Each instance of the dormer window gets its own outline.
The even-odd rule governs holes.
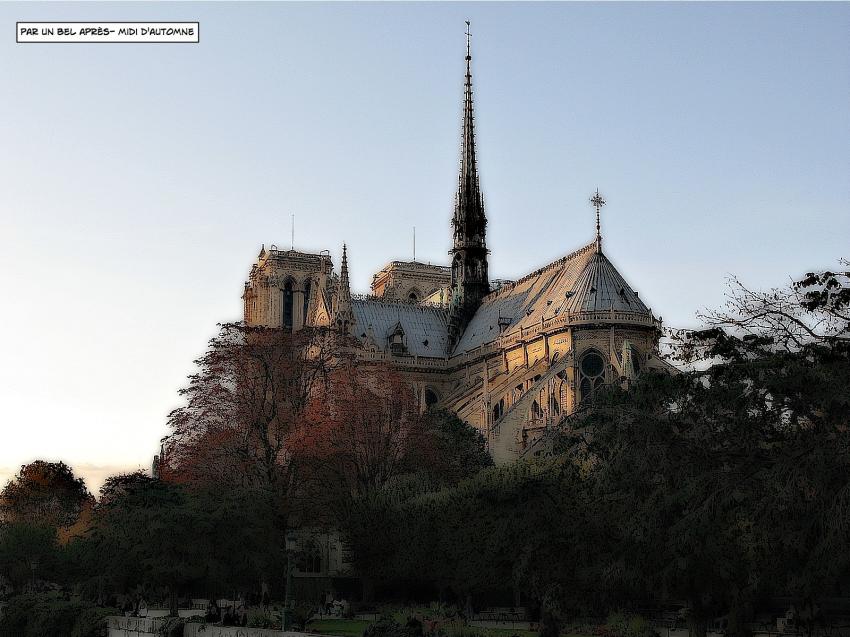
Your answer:
[[[405,333],[399,321],[388,337],[390,352],[394,355],[401,355],[407,353],[407,348],[405,342]]]
[[[504,332],[511,323],[511,318],[509,317],[499,316],[498,321],[498,325],[500,334]]]

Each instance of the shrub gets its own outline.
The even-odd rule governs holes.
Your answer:
[[[631,615],[621,612],[618,612],[610,614],[606,622],[609,635],[613,637],[659,637],[656,632],[645,618],[639,615]]]
[[[249,616],[248,621],[248,627],[257,628],[274,628],[279,629],[281,626],[281,620],[279,616],[269,616],[260,614],[258,615]]]
[[[0,637],[18,637],[25,634],[28,619],[31,612],[37,601],[36,596],[32,595],[19,595],[11,598],[5,608],[0,623]]]
[[[120,614],[117,608],[100,608],[88,606],[81,608],[71,633],[71,637],[99,637],[106,634],[106,618],[111,615],[116,615]]]
[[[303,629],[315,613],[316,609],[315,605],[303,603],[296,603],[292,608],[290,618],[293,624],[301,629]]]
[[[108,615],[117,613],[116,609],[99,608],[89,603],[77,600],[67,600],[54,593],[19,595],[11,598],[0,621],[0,637],[42,637],[46,635],[53,637],[99,637],[105,633],[105,619]]]
[[[184,618],[174,617],[168,617],[160,627],[159,630],[160,635],[164,637],[182,637],[186,622]]]
[[[365,629],[363,637],[415,637],[407,626],[403,626],[397,622],[391,619],[384,618],[370,625]],[[421,632],[421,622],[419,626]]]

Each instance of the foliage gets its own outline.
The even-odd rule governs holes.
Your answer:
[[[341,637],[362,637],[365,630],[371,623],[367,621],[348,619],[323,619],[310,622],[307,626],[307,630],[317,633],[327,635],[333,635]]]
[[[169,425],[173,431],[163,446],[162,472],[165,479],[196,484],[221,484],[240,487],[265,487],[284,495],[291,483],[291,468],[287,448],[288,439],[302,419],[304,410],[315,388],[326,383],[340,356],[339,338],[326,330],[306,329],[293,333],[287,330],[247,326],[241,323],[222,324],[219,335],[211,339],[207,352],[195,362],[199,371],[189,377],[189,385],[180,391],[187,403],[169,414]]]
[[[612,637],[658,637],[657,633],[645,618],[639,615],[634,615],[622,612],[617,612],[608,616],[606,623],[606,627]]]
[[[282,621],[279,614],[271,616],[265,615],[254,615],[249,617],[248,622],[248,627],[261,628],[281,628]]]
[[[688,620],[696,635],[704,634],[710,618],[729,612],[733,618],[761,594],[783,592],[814,598],[830,593],[850,575],[850,540],[845,528],[850,512],[850,351],[846,315],[846,276],[823,272],[772,295],[742,291],[733,318],[715,314],[715,323],[702,332],[678,335],[680,360],[712,362],[710,366],[675,375],[645,373],[627,389],[612,387],[587,408],[568,418],[552,441],[553,455],[533,463],[487,469],[450,487],[435,490],[429,480],[399,480],[355,501],[350,537],[357,569],[368,577],[387,582],[423,581],[459,594],[486,592],[495,583],[513,583],[541,605],[544,628],[556,632],[559,620],[571,612],[600,612],[625,604],[653,603],[661,599],[686,599]],[[622,620],[616,629],[623,633],[649,631],[639,619]]]
[[[99,608],[87,603],[63,597],[56,593],[20,595],[11,598],[0,620],[0,637],[42,637],[47,634],[53,637],[96,637],[102,634],[105,624],[105,619],[108,615],[117,613],[117,609]]]
[[[347,362],[328,375],[328,382],[317,388],[306,407],[303,420],[292,442],[291,450],[294,463],[297,467],[302,510],[313,520],[321,520],[329,524],[344,524],[350,514],[350,508],[353,501],[379,491],[405,475],[432,466],[435,455],[435,440],[419,410],[419,406],[411,389],[396,370],[387,365]]]
[[[450,411],[443,409],[430,409],[425,415],[426,425],[436,437],[437,454],[431,471],[437,473],[437,478],[441,484],[452,484],[474,475],[483,468],[492,466],[493,462],[486,448],[486,441],[481,433]]]
[[[383,618],[378,621],[371,624],[364,630],[363,637],[422,637],[422,633],[421,622],[418,626],[409,622],[405,626],[392,619],[387,618]]]
[[[430,582],[440,589],[450,588],[460,595],[502,589],[515,583],[541,597],[556,589],[576,595],[587,588],[583,578],[593,559],[593,554],[587,550],[587,538],[594,533],[594,521],[586,515],[582,500],[581,475],[572,463],[557,460],[535,465],[523,463],[487,469],[452,488],[401,497],[389,491],[359,501],[358,524],[352,525],[351,541],[355,564],[360,572],[377,580]],[[592,594],[575,599],[577,605],[591,602]]]
[[[92,504],[94,500],[86,487],[83,479],[75,477],[70,467],[62,462],[47,462],[40,459],[22,466],[20,472],[7,483],[0,494],[0,519],[8,521],[52,526],[56,528],[69,526],[75,522],[83,508]]]
[[[24,522],[10,522],[0,526],[0,569],[16,588],[20,589],[34,578],[47,579],[57,574],[61,559],[57,542],[55,528],[47,525]]]
[[[87,604],[81,606],[77,614],[77,618],[71,633],[71,637],[100,637],[103,633],[107,617],[118,614],[118,609],[105,607],[97,607]]]
[[[208,591],[252,584],[263,568],[276,568],[283,560],[277,508],[264,490],[234,489],[212,492],[137,476],[113,481],[105,485],[110,494],[96,510],[94,530],[86,541],[89,573],[108,573],[114,586],[121,590],[128,590],[140,584],[170,588],[172,597],[172,611],[178,591]]]
[[[184,633],[184,628],[187,622],[184,618],[174,617],[170,617],[165,619],[159,628],[159,634],[165,637],[181,637]]]

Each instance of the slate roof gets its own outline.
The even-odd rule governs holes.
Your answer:
[[[382,351],[388,350],[388,338],[399,323],[405,334],[405,344],[410,355],[426,357],[447,357],[448,338],[447,313],[444,308],[371,298],[352,300],[352,308],[356,322],[355,335],[365,341],[370,334],[370,328],[376,345]]]
[[[461,353],[495,340],[500,334],[499,322],[509,322],[504,331],[509,332],[540,323],[543,318],[547,319],[569,312],[615,310],[650,314],[650,311],[602,252],[597,252],[594,242],[520,279],[513,284],[505,286],[485,297],[456,346],[454,353]]]
[[[508,283],[485,297],[457,344],[454,353],[462,353],[493,341],[500,335],[500,320],[506,324],[505,333],[538,324],[543,320],[568,313],[615,310],[651,314],[650,310],[602,252],[597,252],[594,242],[512,283]],[[447,309],[438,307],[368,297],[352,299],[352,308],[356,322],[355,333],[363,341],[373,338],[376,346],[382,351],[388,351],[388,338],[399,323],[402,327],[409,355],[440,358],[448,356]]]

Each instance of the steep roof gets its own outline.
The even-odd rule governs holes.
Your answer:
[[[352,302],[352,308],[356,322],[355,335],[364,341],[368,337],[370,328],[374,336],[375,343],[382,352],[388,350],[388,338],[400,323],[403,330],[408,353],[415,356],[441,358],[447,356],[448,338],[446,312],[444,308],[398,301],[389,301],[373,298],[354,298]]]
[[[602,311],[620,311],[650,314],[651,312],[603,253],[596,250],[598,245],[594,242],[492,293],[485,298],[465,330],[454,351],[459,354],[499,338],[501,321],[506,333],[540,324],[543,319],[548,319],[567,313]]]

